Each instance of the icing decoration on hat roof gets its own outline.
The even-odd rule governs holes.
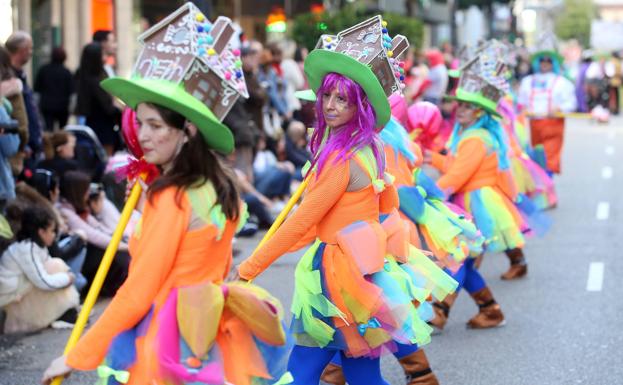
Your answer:
[[[549,51],[558,52],[559,44],[558,39],[555,34],[551,29],[546,30],[538,37],[536,46],[535,47],[535,52],[545,51]]]
[[[467,63],[462,69],[462,73],[459,82],[459,87],[468,92],[475,93],[480,93],[486,98],[497,103],[509,90],[509,85],[505,76],[508,70],[507,66],[501,58],[497,55],[495,47],[486,47],[481,50],[479,54]]]
[[[353,57],[360,62],[369,66],[378,79],[387,96],[395,92],[400,92],[405,86],[404,60],[409,46],[408,40],[403,35],[397,35],[392,38],[388,32],[388,24],[378,15],[340,32],[336,36],[330,35],[322,35],[317,43],[316,48],[334,51]]]
[[[248,93],[242,69],[240,50],[234,49],[235,27],[228,17],[219,16],[214,23],[210,22],[194,4],[188,2],[138,37],[143,47],[133,69],[133,76],[166,80],[176,83],[182,83],[187,92],[203,102],[222,121],[240,96],[248,98]]]

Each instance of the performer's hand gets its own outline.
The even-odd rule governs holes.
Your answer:
[[[52,382],[54,378],[61,376],[65,378],[69,376],[73,370],[73,369],[66,364],[66,358],[64,355],[55,359],[49,366],[45,371],[41,380],[41,384],[48,385]]]
[[[148,186],[142,178],[138,178],[138,183],[140,183],[142,188],[141,195],[134,210],[136,210],[142,213],[146,199],[146,193]],[[129,180],[126,186],[125,198],[126,202],[129,197],[133,187],[137,180]]]

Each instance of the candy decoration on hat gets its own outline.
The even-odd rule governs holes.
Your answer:
[[[142,34],[138,40],[144,45],[133,70],[133,76],[148,79],[159,79],[182,84],[188,93],[200,100],[222,121],[239,96],[248,97],[244,76],[238,76],[236,71],[241,51],[232,47],[235,31],[232,21],[226,17],[219,17],[212,25],[194,4],[188,2]]]
[[[390,111],[387,99],[393,92],[400,92],[404,87],[404,73],[400,72],[399,64],[409,46],[407,39],[400,35],[391,38],[388,33],[387,22],[383,21],[379,14],[335,35],[322,35],[317,44],[315,50],[310,53],[305,63],[305,70],[312,90],[317,90],[326,74],[333,72],[343,75],[358,83],[363,88],[375,111],[377,119],[377,127],[382,128],[390,118]]]

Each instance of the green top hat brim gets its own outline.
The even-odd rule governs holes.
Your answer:
[[[560,63],[558,64],[563,64],[564,62],[564,57],[560,54],[557,52],[553,50],[543,50],[535,52],[531,56],[531,60],[529,61],[533,62],[536,60],[540,59],[542,57],[551,57],[555,59]]]
[[[468,92],[460,88],[456,89],[456,95],[452,96],[448,95],[443,98],[449,100],[453,100],[465,102],[473,104],[495,116],[501,118],[501,114],[497,112],[497,103],[485,97],[480,93],[476,93]]]
[[[337,73],[350,79],[360,85],[365,93],[375,112],[376,116],[376,126],[378,130],[386,125],[391,116],[391,111],[387,96],[384,91],[379,81],[372,71],[368,66],[345,54],[326,50],[318,49],[311,52],[307,57],[305,61],[304,68],[311,89],[315,92],[319,89],[325,76],[330,73]]]
[[[294,95],[299,99],[310,102],[314,102],[317,100],[316,95],[314,91],[310,89],[306,89],[308,90],[303,90],[295,91]]]
[[[216,151],[226,154],[231,153],[234,148],[234,139],[230,130],[220,122],[208,107],[177,84],[163,80],[136,78],[129,79],[114,77],[102,81],[101,85],[103,89],[120,99],[132,109],[136,109],[139,103],[152,103],[172,110],[182,115],[196,125],[208,146]]]

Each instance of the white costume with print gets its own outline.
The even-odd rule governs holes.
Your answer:
[[[519,89],[518,102],[529,114],[540,116],[550,116],[554,111],[558,110],[561,112],[571,112],[575,110],[577,104],[574,84],[565,77],[551,72],[526,76],[522,81]]]

